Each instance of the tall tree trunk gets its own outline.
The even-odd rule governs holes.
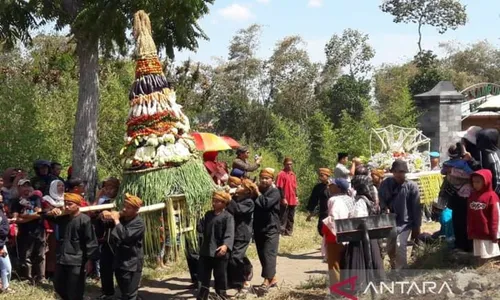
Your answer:
[[[79,90],[73,141],[73,154],[72,158],[73,176],[81,178],[87,182],[86,199],[93,201],[95,196],[95,191],[97,183],[97,128],[99,101],[98,58],[98,42],[88,39],[81,35],[77,37],[77,42],[76,51],[79,61]]]
[[[418,42],[419,54],[423,53],[422,52],[421,41],[422,43],[422,34],[421,30],[422,26],[421,19],[422,21],[422,17],[421,16],[418,26],[418,33],[419,37]]]

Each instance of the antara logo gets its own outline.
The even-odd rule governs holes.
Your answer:
[[[452,290],[449,284],[445,281],[441,283],[430,281],[418,282],[420,283],[409,281],[396,281],[388,283],[384,282],[377,283],[369,282],[369,283],[361,294],[368,294],[371,290],[376,294],[388,294],[395,295],[393,294],[407,295],[414,294],[418,295],[452,293]],[[355,291],[357,276],[354,276],[345,280],[335,284],[330,287],[330,292],[344,297],[345,298],[351,300],[356,300],[360,299],[356,295]],[[348,289],[343,286],[348,286]]]

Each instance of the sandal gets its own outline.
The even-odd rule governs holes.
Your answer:
[[[14,294],[15,292],[13,289],[9,288],[5,289],[0,292],[3,294]]]
[[[269,288],[273,288],[278,286],[278,279],[276,277],[272,278],[269,282]]]

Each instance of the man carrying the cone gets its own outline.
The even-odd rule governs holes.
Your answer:
[[[276,287],[278,283],[276,275],[276,267],[280,233],[281,224],[280,223],[280,210],[281,194],[279,190],[274,187],[274,182],[275,170],[270,168],[265,168],[260,172],[259,189],[258,196],[255,201],[254,216],[254,221],[253,225],[255,242],[258,254],[259,260],[262,266],[262,276],[264,279],[262,286],[264,288]]]
[[[78,300],[83,299],[85,284],[85,265],[88,260],[94,258],[98,255],[98,246],[96,238],[91,222],[90,217],[84,214],[80,213],[80,206],[84,200],[79,194],[67,193],[64,196],[64,211],[55,208],[47,213],[47,217],[57,224],[59,229],[59,236],[56,249],[57,255],[57,262],[55,274],[54,285],[56,293],[64,300]]]
[[[120,212],[114,211],[104,211],[101,217],[105,220],[111,220],[114,226],[109,233],[108,240],[114,253],[113,266],[117,283],[121,293],[121,300],[135,300],[138,296],[138,291],[142,273],[144,258],[143,239],[144,241],[145,226],[144,222],[139,215],[139,210],[143,203],[141,199],[135,196],[126,193],[123,207]]]

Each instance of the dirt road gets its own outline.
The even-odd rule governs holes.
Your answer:
[[[280,281],[280,287],[294,287],[306,281],[312,276],[317,276],[326,275],[326,264],[322,262],[320,250],[313,250],[297,254],[287,254],[278,256],[277,269],[277,275]],[[152,281],[144,282],[139,295],[144,299],[152,300],[169,299],[195,299],[195,290],[189,290],[188,287],[191,283],[188,273],[181,276],[174,276],[163,281]],[[260,277],[261,267],[258,260],[252,261],[254,269],[254,276],[252,284],[257,286],[261,284],[263,279]]]

